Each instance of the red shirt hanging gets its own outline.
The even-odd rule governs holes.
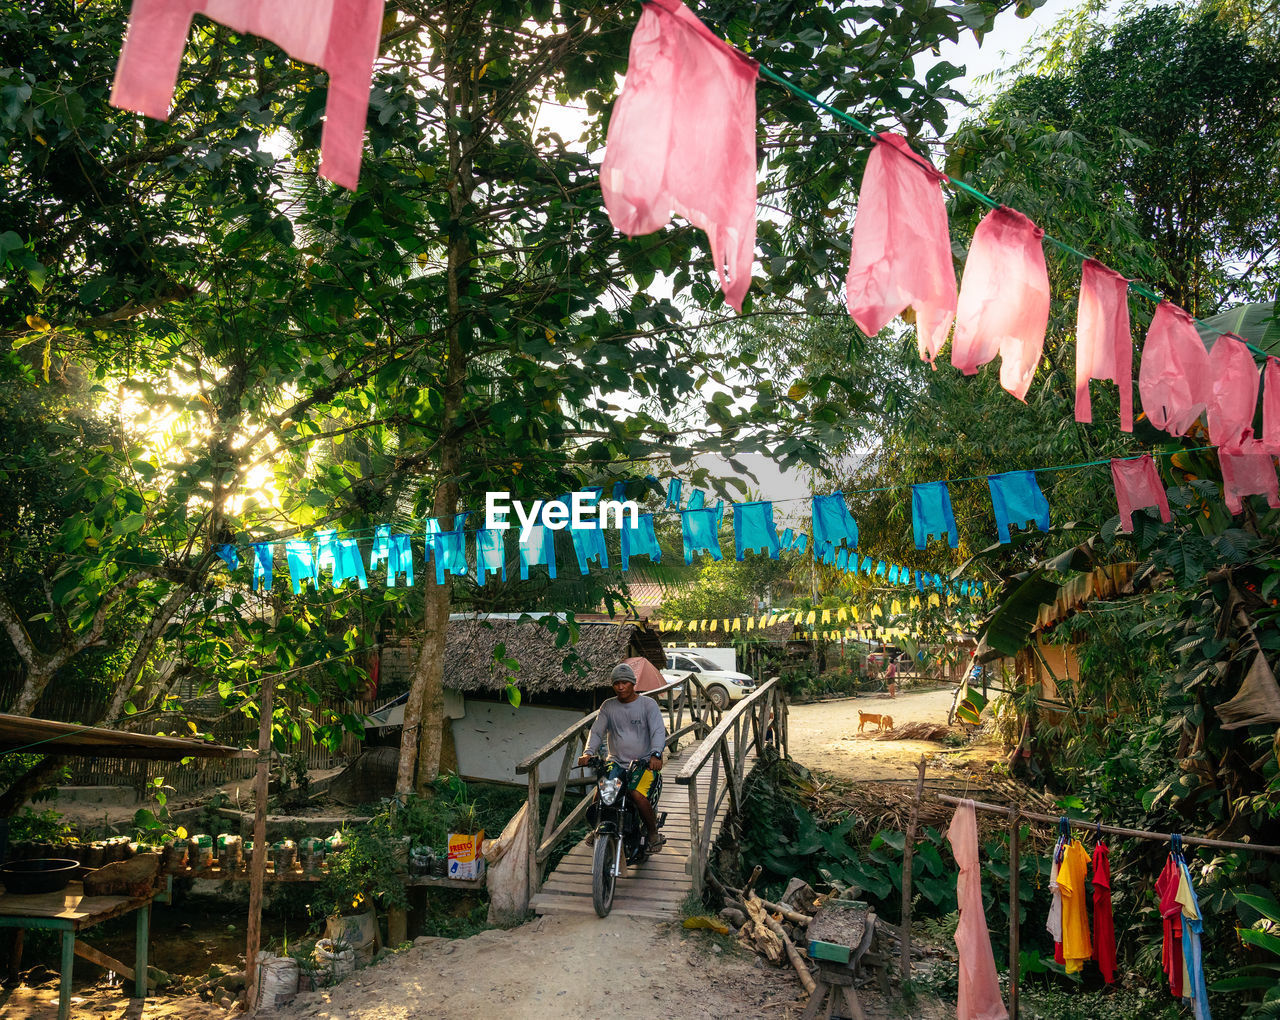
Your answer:
[[[1181,924],[1182,908],[1177,898],[1180,876],[1178,867],[1171,853],[1155,887],[1163,920],[1162,966],[1168,978],[1172,994],[1176,997],[1182,997],[1182,978],[1184,962],[1181,941]]]
[[[1092,863],[1093,871],[1093,954],[1107,984],[1113,983],[1116,963],[1116,951],[1114,925],[1111,900],[1111,881],[1108,846],[1100,842],[1095,845]]]

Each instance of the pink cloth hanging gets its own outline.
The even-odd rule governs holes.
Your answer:
[[[1264,495],[1270,507],[1280,510],[1280,488],[1273,456],[1263,450],[1260,443],[1254,441],[1242,452],[1219,451],[1219,464],[1222,472],[1224,501],[1230,513],[1235,516],[1241,512],[1243,498],[1250,495]]]
[[[1136,509],[1147,507],[1157,507],[1164,522],[1169,524],[1171,517],[1166,491],[1161,481],[1153,459],[1149,453],[1135,459],[1112,459],[1110,464],[1121,523],[1121,531],[1133,532],[1132,516]]]
[[[1001,354],[1000,385],[1019,399],[1024,401],[1040,359],[1049,314],[1050,290],[1041,240],[1045,232],[1018,211],[1003,206],[988,212],[976,229],[962,276],[952,350],[952,364],[967,375]]]
[[[321,138],[319,175],[353,191],[357,187],[373,65],[377,55],[384,8],[384,0],[134,0],[110,100],[111,105],[163,120],[167,118],[192,17],[198,12],[238,33],[256,35],[274,42],[296,60],[319,66],[329,73],[325,122]]]
[[[1139,390],[1143,410],[1152,425],[1175,436],[1182,436],[1204,411],[1210,395],[1209,357],[1188,313],[1165,300],[1157,308],[1146,336],[1139,371]]]
[[[1252,426],[1257,404],[1260,377],[1258,368],[1247,345],[1233,334],[1222,334],[1215,342],[1209,354],[1209,366],[1211,383],[1207,409],[1208,428],[1211,443],[1229,451],[1239,451],[1253,440]]]
[[[900,135],[882,131],[871,151],[864,173],[853,230],[851,256],[846,282],[846,303],[850,315],[862,330],[872,337],[909,305],[915,310],[918,345],[922,359],[932,363],[945,342],[955,317],[957,293],[945,205],[940,184],[948,179],[921,156],[914,153]]]
[[[975,807],[973,800],[963,800],[957,807],[947,833],[959,868],[957,895],[960,917],[955,937],[959,958],[957,1020],[1007,1020],[1008,1014],[1000,994],[999,982],[983,906]]]
[[[1119,390],[1121,430],[1133,432],[1132,341],[1127,299],[1128,283],[1125,277],[1095,260],[1087,259],[1083,264],[1078,310],[1076,346],[1076,394],[1075,419],[1081,422],[1092,422],[1092,414],[1089,381],[1096,378],[1115,382]]]
[[[646,3],[632,38],[624,88],[613,112],[601,174],[601,191],[613,226],[630,237],[654,232],[669,222],[673,210],[707,233],[720,284],[728,303],[739,312],[750,283],[756,232],[756,85],[758,63],[717,38],[678,0],[652,0]]]
[[[1280,359],[1268,356],[1264,370],[1262,426],[1262,443],[1267,452],[1280,455]]]

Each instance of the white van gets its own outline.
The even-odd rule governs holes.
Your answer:
[[[702,653],[708,650],[678,649],[668,649],[666,656],[666,669],[662,672],[668,680],[680,679],[693,672],[706,689],[712,702],[720,709],[747,696],[754,690],[753,680],[749,675],[726,669]]]

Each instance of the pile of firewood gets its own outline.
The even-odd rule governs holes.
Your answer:
[[[741,890],[723,885],[711,878],[713,886],[726,903],[719,916],[737,931],[738,940],[741,945],[779,966],[789,963],[807,992],[813,992],[815,984],[803,951],[797,948],[809,945],[806,930],[822,900],[808,884],[798,879],[793,879],[778,904],[761,898],[752,889],[763,870],[758,865]]]

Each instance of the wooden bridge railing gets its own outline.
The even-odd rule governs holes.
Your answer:
[[[541,888],[543,868],[558,843],[585,816],[594,794],[594,787],[588,782],[585,795],[561,818],[570,781],[570,774],[599,714],[597,710],[574,724],[516,766],[516,773],[528,775],[529,855],[529,894],[534,896]],[[674,747],[680,738],[689,734],[701,739],[720,723],[722,715],[695,674],[691,674],[681,680],[641,694],[656,699],[663,708],[667,732],[666,746]],[[562,750],[563,756],[545,821],[541,817],[541,800],[540,765],[558,752]]]
[[[736,814],[740,807],[748,757],[752,749],[759,757],[771,739],[783,756],[787,757],[787,706],[777,679],[773,678],[731,708],[706,736],[696,751],[684,765],[675,782],[688,788],[691,846],[688,866],[693,882],[693,892],[700,896],[710,851],[714,822],[725,797],[729,797],[731,810]],[[705,806],[699,804],[698,777],[709,765],[711,769]]]

